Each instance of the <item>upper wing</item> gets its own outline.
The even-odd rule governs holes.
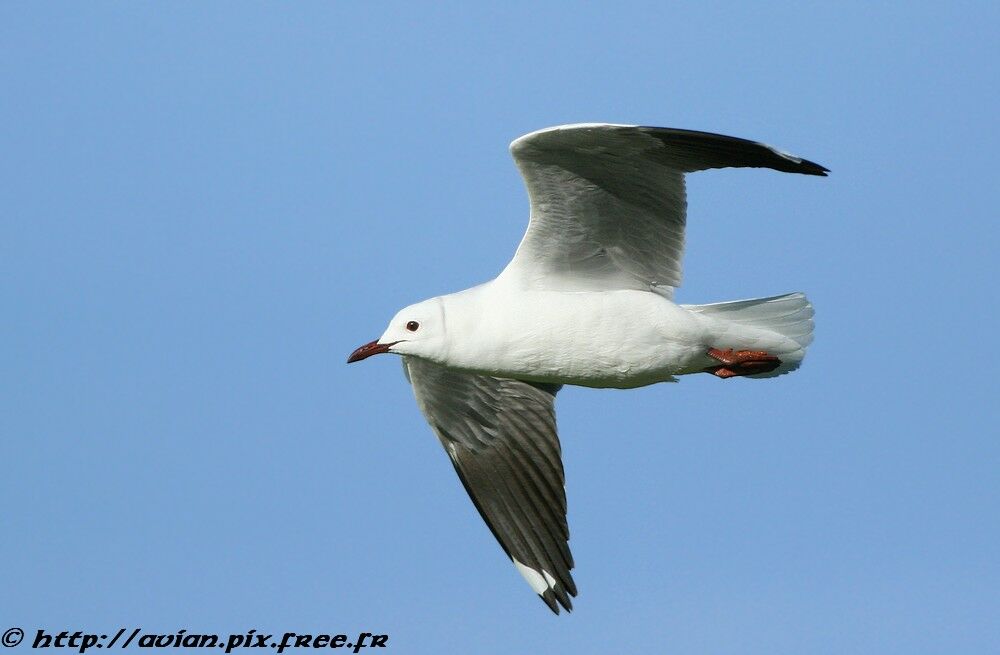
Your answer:
[[[828,169],[757,142],[703,132],[666,128],[595,124],[580,124],[545,129],[520,137],[511,144],[511,152],[527,186],[531,209],[529,227],[514,257],[501,276],[524,287],[560,290],[653,289],[669,295],[680,284],[686,210],[684,173],[722,167],[764,167],[787,172],[824,176]]]
[[[556,614],[560,604],[569,611],[572,607],[570,597],[577,593],[570,571],[574,565],[568,545],[564,480],[553,403],[558,387],[460,372],[412,357],[403,357],[404,367],[420,408],[446,450],[473,503],[509,557],[532,588]]]

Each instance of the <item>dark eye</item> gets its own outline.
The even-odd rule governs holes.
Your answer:
[[[417,331],[419,327],[419,323],[415,321],[409,321],[405,326],[407,330],[413,332]]]

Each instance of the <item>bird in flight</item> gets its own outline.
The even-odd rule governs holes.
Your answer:
[[[420,409],[438,437],[476,508],[518,571],[553,612],[570,609],[577,590],[573,580],[563,469],[553,399],[563,385],[625,389],[674,380],[676,376],[705,372],[723,379],[738,377],[771,378],[799,368],[813,334],[813,308],[803,293],[701,305],[675,304],[673,291],[680,285],[686,216],[685,174],[711,168],[754,167],[825,177],[827,168],[754,141],[690,130],[605,124],[575,124],[539,130],[516,139],[509,147],[526,185],[530,201],[529,227],[509,264],[494,280],[457,293],[432,298],[399,310],[379,339],[358,347],[348,358],[350,364],[380,353],[398,353]]]

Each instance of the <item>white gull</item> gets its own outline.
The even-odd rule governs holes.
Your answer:
[[[580,124],[547,128],[518,138],[509,147],[531,197],[528,229],[511,262],[496,279],[470,289],[416,303],[398,312],[380,338],[353,351],[348,363],[386,352],[400,354],[420,409],[441,441],[472,501],[519,573],[554,612],[572,607],[570,597],[578,593],[570,573],[574,565],[568,545],[564,477],[554,411],[554,397],[563,384],[627,389],[675,379],[678,375],[705,372],[721,377],[770,378],[797,369],[813,336],[812,306],[802,293],[704,305],[677,305],[672,294],[680,283],[686,213],[684,173],[723,167],[764,167],[786,172],[825,176],[826,168],[757,142],[690,130],[603,124]]]

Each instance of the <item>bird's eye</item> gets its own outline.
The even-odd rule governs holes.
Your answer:
[[[409,321],[405,326],[407,330],[413,332],[417,331],[419,327],[419,323],[415,321]]]

